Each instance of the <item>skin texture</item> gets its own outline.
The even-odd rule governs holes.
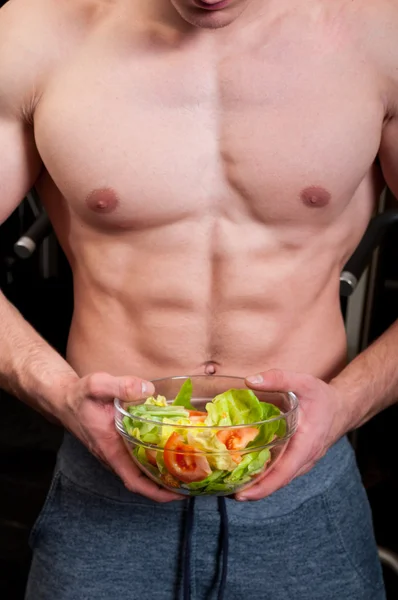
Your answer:
[[[176,497],[155,487],[134,468],[113,426],[112,397],[139,399],[142,380],[184,373],[241,375],[262,374],[254,389],[293,389],[301,401],[300,427],[291,448],[272,475],[245,495],[253,500],[268,494],[310,468],[336,439],[395,399],[398,385],[393,349],[398,337],[394,327],[346,370],[346,339],[339,301],[339,273],[363,235],[383,185],[383,175],[374,160],[379,152],[385,178],[394,192],[398,158],[396,108],[398,50],[395,45],[398,11],[392,2],[235,0],[222,11],[203,10],[184,0],[69,0],[12,0],[0,13],[0,216],[3,221],[35,183],[74,273],[75,306],[66,362],[47,346],[4,298],[0,301],[0,319],[7,327],[0,345],[0,354],[6,357],[0,375],[0,384],[41,411],[58,419],[119,475],[129,489],[164,502]]]

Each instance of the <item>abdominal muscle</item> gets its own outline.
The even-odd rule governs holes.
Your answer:
[[[116,375],[134,375],[149,379],[165,376],[202,373],[244,376],[271,368],[278,368],[310,373],[327,381],[344,366],[346,359],[346,341],[338,294],[340,265],[334,263],[324,231],[310,243],[288,243],[281,231],[253,223],[234,223],[227,219],[207,217],[195,222],[182,221],[156,229],[114,234],[85,230],[81,240],[75,238],[73,250],[75,305],[67,352],[67,360],[81,376],[101,370]]]

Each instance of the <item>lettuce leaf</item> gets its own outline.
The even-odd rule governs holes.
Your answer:
[[[138,416],[142,418],[154,419],[158,419],[164,417],[170,418],[173,417],[189,417],[189,412],[182,407],[174,406],[170,405],[162,406],[148,404],[142,404],[140,405],[132,406],[128,407],[128,412],[133,416]]]
[[[278,419],[267,423],[263,423],[260,427],[258,436],[253,441],[249,443],[247,447],[257,447],[266,445],[272,442],[275,437],[284,437],[286,433],[286,423],[285,419]],[[261,402],[262,408],[262,416],[261,420],[268,420],[279,416],[281,413],[280,409],[270,403]]]
[[[244,479],[248,476],[252,476],[257,474],[262,471],[266,462],[270,459],[270,451],[266,448],[259,452],[246,453],[239,465],[235,468],[233,472],[228,475],[225,480],[226,483],[245,483]]]
[[[145,451],[144,447],[138,445],[134,448],[133,453],[136,456],[140,462],[147,462]]]
[[[241,485],[250,481],[251,477],[249,476],[244,476],[238,483],[234,481],[232,482],[227,479],[228,472],[224,471],[215,471],[205,479],[200,482],[196,482],[189,484],[185,484],[182,486],[192,491],[204,494],[211,494],[220,492],[233,494],[236,489],[237,485]]]
[[[123,419],[124,428],[129,435],[137,439],[147,443],[156,444],[160,441],[160,427],[155,424],[151,424],[143,423],[139,421],[135,421],[131,418],[125,416]]]
[[[192,394],[193,390],[192,381],[189,377],[183,384],[173,403],[174,406],[182,406],[188,410],[195,410],[195,407],[191,403]]]
[[[164,457],[163,455],[164,453],[160,451],[159,450],[156,454],[156,460],[159,471],[162,474],[167,474],[168,472],[165,466],[164,461]]]
[[[228,492],[232,492],[239,486],[249,482],[252,477],[260,473],[264,468],[267,462],[270,458],[270,453],[269,449],[263,449],[262,451],[249,453],[245,455],[240,464],[231,472],[223,470],[216,470],[205,479],[199,482],[183,485],[190,490],[205,493]]]
[[[208,477],[201,481],[188,484],[186,484],[182,487],[186,487],[188,489],[198,491],[203,491],[208,488],[209,485],[214,485],[218,481],[224,477],[225,472],[218,470],[211,473]]]
[[[263,420],[263,411],[260,402],[252,390],[246,389],[231,389],[213,398],[213,401],[206,404],[206,408],[208,415],[205,421],[205,425],[213,425],[224,426],[248,424]]]
[[[167,418],[163,418],[161,427],[159,427],[159,431],[160,437],[159,446],[164,447],[168,440],[171,435],[175,432],[180,433],[186,442],[186,435],[187,429],[183,426],[191,424],[188,418],[175,418],[171,419]],[[181,425],[181,429],[176,427],[177,425]]]
[[[123,423],[125,429],[128,434],[146,443],[164,445],[173,430],[169,426],[167,439],[165,439],[166,432],[163,431],[162,424],[166,422],[174,424],[179,423],[189,424],[189,412],[182,408],[165,405],[154,405],[150,403],[142,405],[129,407],[128,411],[131,415],[131,417],[124,416]],[[155,421],[152,423],[144,423],[138,420],[134,419],[134,415]]]
[[[206,452],[206,457],[211,467],[217,470],[222,470],[231,471],[235,468],[236,464],[232,459],[230,453],[222,442],[218,438],[215,431],[203,429],[193,429],[188,431],[188,443],[194,447],[205,452]]]
[[[236,485],[233,485],[222,481],[220,482],[211,483],[205,490],[205,494],[213,494],[219,492],[225,492],[233,494],[236,488]],[[241,484],[246,483],[246,481],[242,481]],[[247,481],[251,480],[247,477]]]
[[[144,404],[146,405],[163,406],[167,406],[167,401],[165,397],[160,395],[159,394],[156,398],[153,396],[147,398]]]

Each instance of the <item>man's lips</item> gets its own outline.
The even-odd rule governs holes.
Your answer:
[[[214,2],[208,1],[210,2],[207,2],[203,0],[194,0],[195,5],[205,10],[220,10],[228,6],[231,2],[231,0],[223,0]]]

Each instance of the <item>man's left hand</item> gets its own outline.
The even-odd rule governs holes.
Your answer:
[[[258,500],[267,496],[290,483],[293,479],[310,471],[315,464],[337,440],[349,430],[348,408],[344,403],[340,392],[331,385],[311,375],[273,369],[246,379],[247,385],[255,391],[269,391],[294,392],[299,399],[299,415],[297,431],[291,439],[285,452],[270,473],[250,488],[236,495],[236,500]]]

